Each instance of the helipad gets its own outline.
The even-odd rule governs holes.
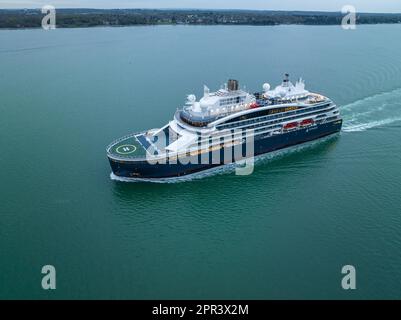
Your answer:
[[[144,157],[146,156],[146,152],[144,147],[143,146],[137,139],[134,135],[125,138],[112,144],[110,148],[108,150],[109,154],[114,155],[118,157],[129,158],[137,158]]]
[[[129,144],[124,144],[126,145],[121,145],[116,148],[116,152],[119,154],[124,155],[131,154],[135,152],[137,148],[135,145]]]

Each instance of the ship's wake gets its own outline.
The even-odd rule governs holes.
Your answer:
[[[367,130],[372,128],[385,126],[401,120],[401,88],[392,91],[379,94],[356,101],[340,108],[344,120],[343,131],[348,132],[358,132]]]
[[[124,182],[140,182],[163,183],[174,183],[185,182],[203,179],[207,177],[226,174],[234,173],[235,169],[242,165],[233,163],[224,165],[218,167],[187,175],[181,177],[165,178],[154,178],[150,179],[142,178],[127,178],[119,177],[112,173],[110,174],[110,178],[115,181]],[[324,137],[313,141],[290,147],[280,150],[257,156],[254,159],[254,165],[265,163],[276,160],[282,157],[316,147],[317,146],[337,138],[339,134],[335,134],[330,136]]]

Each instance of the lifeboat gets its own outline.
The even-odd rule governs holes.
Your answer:
[[[283,128],[284,128],[284,130],[294,129],[298,127],[299,123],[297,122],[293,122],[285,124]]]
[[[309,126],[314,124],[314,120],[312,119],[306,119],[302,121],[301,120],[300,126],[302,127]]]
[[[255,103],[250,104],[249,108],[251,109],[258,108],[260,105],[258,103],[254,102]]]

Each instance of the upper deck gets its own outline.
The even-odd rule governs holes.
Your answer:
[[[238,105],[228,109],[209,110],[202,113],[193,112],[190,108],[186,107],[178,111],[179,119],[194,127],[206,127],[210,124],[218,120],[244,111],[251,110],[255,111],[261,108],[270,106],[271,107],[293,104],[297,104],[301,107],[306,107],[330,100],[326,97],[315,93],[308,93],[306,96],[298,98],[282,98],[264,97],[262,93],[254,93],[255,100],[254,103]]]
[[[263,92],[259,92],[252,94],[240,89],[237,80],[229,80],[225,87],[215,92],[211,93],[208,87],[204,86],[204,96],[197,102],[195,95],[188,95],[186,104],[179,112],[179,119],[193,127],[204,128],[217,120],[234,114],[243,112],[252,109],[297,103],[300,107],[304,106],[306,107],[327,100],[324,96],[305,90],[305,82],[300,78],[294,85],[290,82],[288,73],[286,74],[282,84],[271,90],[268,83],[263,84]]]

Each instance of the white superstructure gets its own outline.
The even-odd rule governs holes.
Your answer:
[[[305,89],[305,83],[301,78],[294,84],[290,82],[287,73],[282,83],[272,90],[268,83],[262,84],[263,92],[256,94],[252,94],[240,89],[236,80],[231,80],[222,88],[212,93],[208,87],[204,85],[203,96],[198,102],[194,94],[188,95],[185,106],[176,112],[174,119],[166,126],[150,135],[155,136],[168,130],[173,133],[174,139],[170,139],[171,143],[166,146],[164,150],[170,153],[179,153],[189,149],[196,149],[200,140],[212,136],[221,137],[230,133],[232,129],[256,129],[255,135],[271,131],[277,133],[282,131],[286,123],[294,120],[294,116],[290,117],[291,113],[299,112],[299,121],[311,118],[313,122],[322,120],[338,114],[337,108],[328,98],[318,94],[312,93]],[[282,123],[272,126],[268,118],[277,117],[280,113],[282,117]],[[318,108],[318,112],[311,110],[311,107]],[[253,117],[258,112],[263,115]],[[250,120],[241,120],[241,118],[250,118]]]

